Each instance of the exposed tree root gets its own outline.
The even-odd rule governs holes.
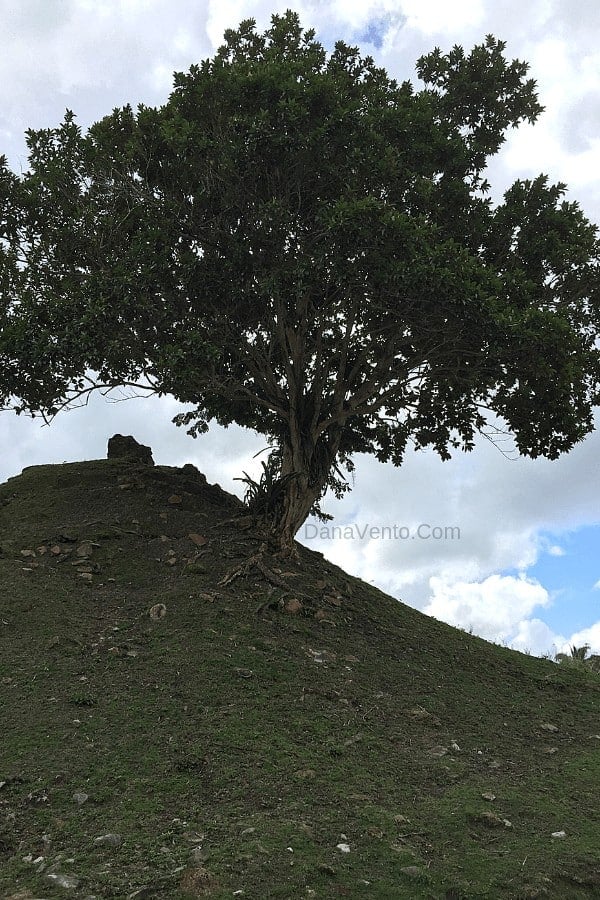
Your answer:
[[[267,543],[262,543],[257,553],[251,556],[238,566],[228,571],[222,579],[218,582],[219,586],[225,586],[231,583],[238,577],[246,577],[254,571],[258,572],[267,581],[274,586],[288,590],[288,586],[284,580],[267,566],[264,560],[265,555],[268,549]]]

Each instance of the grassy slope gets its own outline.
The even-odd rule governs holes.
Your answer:
[[[0,897],[164,897],[327,898],[592,897],[600,892],[598,786],[600,779],[600,679],[488,644],[419,614],[301,548],[299,561],[277,563],[286,591],[254,573],[219,586],[222,576],[257,550],[258,535],[228,520],[240,510],[237,501],[187,471],[171,469],[140,470],[126,464],[102,461],[31,468],[0,488],[0,782]],[[92,541],[91,584],[80,577],[74,561],[83,542]],[[51,884],[47,872],[78,876],[79,886],[67,890]],[[123,836],[119,848],[98,847],[93,839],[109,832]],[[300,615],[288,615],[278,603],[296,596],[305,604]],[[164,619],[151,621],[147,611],[159,601],[168,607]],[[209,539],[200,549],[187,537],[191,532]],[[77,791],[89,795],[81,806],[72,797]]]

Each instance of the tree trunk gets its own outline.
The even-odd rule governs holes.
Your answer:
[[[284,555],[291,555],[294,551],[294,537],[308,516],[314,504],[320,498],[324,484],[319,487],[306,485],[307,478],[301,474],[296,478],[291,478],[284,488],[281,507],[277,517],[272,524],[272,532]]]
[[[339,445],[339,436],[322,437],[316,440],[304,437],[283,446],[281,473],[281,501],[271,525],[272,534],[284,555],[294,554],[294,537],[308,516],[315,503],[321,496],[327,484],[330,472],[336,458]]]

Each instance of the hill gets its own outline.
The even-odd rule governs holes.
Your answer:
[[[105,460],[29,468],[0,487],[0,895],[4,898],[338,898],[576,898],[599,895],[600,679],[504,649],[430,619],[338,569],[302,546],[297,559],[282,561],[260,552],[262,539],[237,499],[208,483],[192,465],[177,469]]]

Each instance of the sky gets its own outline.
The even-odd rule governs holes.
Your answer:
[[[543,655],[587,643],[600,654],[600,492],[600,436],[597,431],[557,461],[518,459],[482,438],[471,454],[459,454],[444,464],[431,452],[410,453],[400,470],[367,457],[357,457],[353,491],[341,500],[326,500],[325,509],[336,517],[326,528],[309,520],[297,538],[354,574],[428,614],[513,649]],[[513,181],[546,173],[552,182],[564,181],[590,220],[600,224],[600,4],[593,0],[394,0],[324,0],[292,4],[306,27],[312,27],[328,49],[340,38],[370,54],[395,78],[415,80],[416,58],[438,45],[445,52],[458,42],[467,50],[490,33],[507,42],[507,55],[528,61],[546,111],[536,124],[514,131],[487,174],[496,200]],[[284,12],[292,1],[194,0],[0,0],[0,31],[4,37],[0,68],[0,150],[16,171],[27,170],[24,130],[57,125],[68,107],[84,127],[125,103],[162,104],[172,88],[172,74],[214,54],[225,29],[251,17],[264,29],[273,12]],[[107,439],[115,433],[131,434],[152,448],[157,464],[180,465],[191,461],[211,480],[240,495],[242,472],[257,473],[265,438],[239,428],[214,427],[195,441],[170,422],[181,407],[172,399],[129,399],[123,394],[110,401],[96,395],[87,407],[59,415],[49,428],[10,411],[0,414],[0,483],[30,465],[105,457]]]

